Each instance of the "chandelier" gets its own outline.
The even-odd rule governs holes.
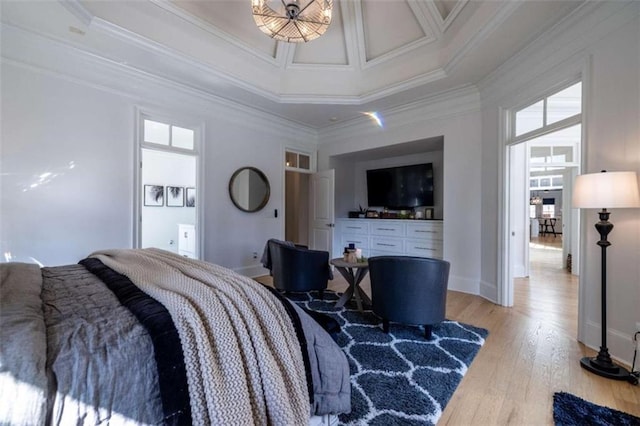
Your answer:
[[[269,36],[277,40],[288,42],[306,42],[316,39],[325,33],[331,22],[332,0],[252,0],[252,14],[259,29]]]

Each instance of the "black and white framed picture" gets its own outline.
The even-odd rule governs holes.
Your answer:
[[[195,207],[196,197],[196,189],[187,187],[186,190],[186,207]]]
[[[184,188],[176,186],[166,186],[166,193],[167,201],[166,205],[169,207],[184,207]]]
[[[164,206],[164,185],[144,185],[144,206]]]

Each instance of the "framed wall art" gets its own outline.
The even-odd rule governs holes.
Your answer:
[[[195,207],[196,199],[196,189],[187,187],[186,190],[186,207]]]
[[[166,205],[169,207],[184,207],[184,188],[177,186],[166,186],[166,194],[167,200]]]
[[[164,185],[144,185],[144,206],[164,206]]]

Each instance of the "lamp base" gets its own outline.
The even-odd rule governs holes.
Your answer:
[[[603,377],[615,380],[628,380],[630,374],[628,370],[612,362],[603,363],[595,357],[583,357],[580,362],[581,363],[581,367],[593,373]]]

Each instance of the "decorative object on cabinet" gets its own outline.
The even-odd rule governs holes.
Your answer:
[[[434,209],[432,208],[425,208],[425,212],[424,215],[425,219],[434,219]]]
[[[164,185],[144,185],[144,206],[164,206]]]
[[[184,207],[184,188],[176,186],[167,186],[166,188],[167,200],[166,205],[169,207]]]
[[[261,210],[268,202],[270,195],[270,187],[268,179],[262,171],[254,167],[242,167],[234,172],[229,182],[229,195],[234,205],[239,209],[245,212],[255,212]]]
[[[601,345],[597,358],[583,357],[580,362],[583,368],[593,373],[606,378],[617,380],[628,380],[631,374],[625,368],[614,363],[609,354],[607,346],[607,313],[606,248],[612,244],[606,239],[614,226],[608,221],[610,213],[606,208],[627,208],[640,207],[640,192],[639,192],[636,172],[607,172],[603,170],[601,173],[584,174],[576,177],[572,202],[574,208],[603,209],[598,213],[600,221],[594,225],[600,236],[600,240],[596,243],[601,249]]]
[[[186,207],[195,207],[196,201],[196,190],[195,188],[187,187],[186,190]]]

